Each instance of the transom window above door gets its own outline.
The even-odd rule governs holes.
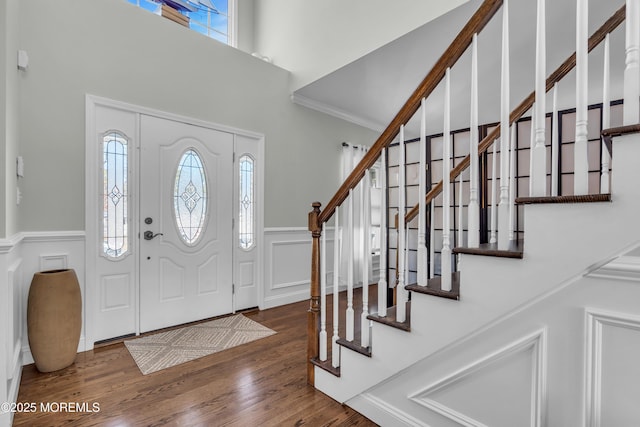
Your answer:
[[[236,0],[127,0],[127,1],[155,14],[162,15],[184,25],[197,32],[224,43],[235,47],[235,29],[234,20]]]

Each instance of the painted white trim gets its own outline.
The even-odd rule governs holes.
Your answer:
[[[50,231],[28,232],[22,232],[22,241],[27,242],[48,242],[71,241],[83,241],[85,238],[85,231],[77,230],[73,230],[69,231]]]
[[[237,48],[238,40],[238,13],[237,0],[228,0],[228,18],[230,15],[231,19],[228,22],[228,45],[232,47]]]
[[[292,102],[298,105],[306,107],[326,114],[346,121],[372,130],[376,132],[381,132],[385,130],[386,126],[383,124],[361,117],[349,112],[342,110],[330,105],[304,96],[294,92],[291,96]]]
[[[623,280],[640,282],[640,257],[636,256],[622,256],[617,258],[595,271],[588,274],[587,277],[611,279],[616,280]]]
[[[0,239],[0,254],[5,254],[11,252],[22,240],[22,233],[17,233],[7,239]]]
[[[29,243],[32,242],[48,242],[71,241],[83,241],[85,238],[85,231],[39,231],[35,232],[31,232],[19,232],[6,239],[0,239],[0,254],[4,254],[10,252],[19,244],[23,242]]]
[[[304,246],[311,245],[311,240],[281,240],[279,241],[274,241],[270,243],[269,254],[269,261],[271,266],[270,285],[271,290],[286,288],[308,284],[311,282],[308,280],[297,281],[280,283],[276,283],[275,276],[276,271],[274,267],[274,259],[273,259],[276,247],[281,246],[285,246],[302,245]]]
[[[310,233],[307,227],[266,227],[264,230],[265,234],[285,233],[289,233],[308,232]],[[311,237],[309,237],[309,240],[311,240]]]
[[[532,377],[532,391],[531,426],[541,427],[546,418],[545,413],[547,365],[546,349],[547,333],[545,327],[508,344],[497,350],[477,360],[441,379],[407,396],[412,401],[466,427],[487,427],[486,425],[427,397],[430,393],[440,390],[469,376],[512,355],[529,350],[533,350]]]
[[[602,398],[601,394],[602,376],[603,326],[606,325],[632,329],[640,332],[640,316],[617,312],[607,311],[590,308],[585,308],[585,314],[586,328],[585,371],[585,402],[584,406],[585,410],[585,420],[584,425],[588,427],[601,427],[601,408]]]
[[[89,94],[86,94],[86,101],[87,105],[91,102],[94,106],[99,105],[105,107],[123,110],[127,112],[141,114],[183,123],[219,131],[240,135],[261,140],[264,140],[264,134],[256,132],[241,129],[230,126],[169,112],[143,106],[137,105]]]
[[[308,285],[305,290],[283,294],[268,296],[264,298],[263,303],[264,307],[261,307],[262,310],[280,306],[305,300],[310,298],[310,290]],[[309,285],[309,282],[306,283]]]
[[[373,406],[378,412],[378,416],[387,418],[384,420],[387,425],[400,425],[424,427],[430,427],[432,426],[416,418],[381,399],[369,393],[363,393],[357,397],[364,401],[364,403]],[[359,409],[358,405],[354,405],[355,409]]]

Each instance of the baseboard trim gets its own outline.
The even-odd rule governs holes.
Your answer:
[[[272,308],[305,300],[310,298],[309,287],[308,285],[304,291],[293,292],[285,294],[266,297],[264,300],[264,306],[260,309],[267,309]]]
[[[29,347],[28,343],[23,345],[21,355],[22,353],[22,362],[21,366],[24,366],[35,363],[34,359]],[[78,346],[77,353],[80,353],[89,350],[85,346],[85,337],[81,335]]]
[[[431,426],[382,400],[368,393],[364,393],[346,402],[346,405],[361,413],[367,413],[367,416],[375,422],[381,425],[408,426],[431,427]]]

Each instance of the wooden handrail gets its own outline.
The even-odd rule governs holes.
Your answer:
[[[341,205],[348,196],[349,190],[355,188],[367,170],[373,166],[381,154],[382,150],[390,144],[397,135],[401,125],[406,124],[413,116],[420,106],[422,98],[430,95],[444,77],[447,68],[452,67],[464,53],[471,43],[473,35],[480,32],[502,6],[503,0],[485,0],[452,42],[391,122],[340,187],[321,213],[318,218],[320,224],[328,221],[334,213],[336,208]]]
[[[589,38],[588,45],[588,52],[590,52],[604,40],[606,36],[617,28],[625,19],[626,6],[624,5],[618,10]],[[564,78],[576,65],[576,54],[575,52],[560,65],[546,80],[546,92],[552,89],[554,85]],[[509,121],[511,125],[519,119],[532,107],[535,100],[535,90],[526,98],[511,112]],[[501,130],[499,124],[479,143],[478,152],[479,155],[484,153],[500,135]],[[450,181],[454,182],[457,177],[470,165],[470,155],[468,155],[454,168],[450,171]],[[430,203],[442,191],[443,183],[441,180],[426,195],[426,204]],[[419,211],[419,204],[416,205],[406,214],[405,221],[408,222],[415,218]]]

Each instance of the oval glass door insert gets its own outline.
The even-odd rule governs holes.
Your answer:
[[[202,234],[205,224],[208,198],[205,171],[201,157],[194,148],[189,148],[182,155],[176,170],[173,201],[176,225],[180,237],[187,246],[195,246]]]

